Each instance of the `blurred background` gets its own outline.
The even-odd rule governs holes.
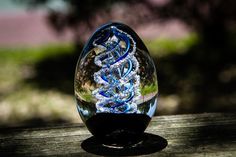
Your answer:
[[[84,44],[92,33],[102,24],[112,21],[125,23],[135,30],[138,35],[142,38],[156,64],[159,84],[159,100],[156,115],[162,115],[209,112],[236,112],[236,64],[235,60],[236,42],[236,1],[230,0],[226,1],[220,0],[132,0],[105,0],[101,1],[91,0],[0,0],[0,126],[10,126],[29,125],[36,126],[54,123],[77,123],[81,121],[77,112],[73,92],[73,82],[76,63]]]

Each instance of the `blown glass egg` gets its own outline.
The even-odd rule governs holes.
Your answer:
[[[88,129],[94,136],[99,138],[123,135],[121,136],[127,137],[135,135],[140,135],[144,132],[156,110],[158,89],[156,71],[155,66],[144,44],[137,34],[128,26],[120,23],[109,23],[98,28],[85,45],[78,60],[75,75],[75,80],[74,85],[78,111],[83,121],[86,125]]]

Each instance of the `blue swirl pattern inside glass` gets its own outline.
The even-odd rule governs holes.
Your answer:
[[[94,63],[102,69],[94,73],[94,81],[101,85],[101,86],[96,89],[92,91],[92,95],[98,100],[96,103],[97,112],[114,113],[137,113],[137,105],[136,101],[140,98],[140,88],[139,90],[140,82],[140,77],[137,73],[139,68],[139,64],[134,54],[136,51],[136,43],[132,37],[127,33],[113,26],[103,30],[103,35],[99,37],[93,41],[93,45],[97,51],[96,58],[95,56]]]

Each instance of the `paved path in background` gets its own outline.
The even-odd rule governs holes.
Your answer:
[[[46,13],[40,12],[22,12],[16,13],[10,12],[12,13],[6,13],[0,14],[0,46],[20,46],[24,45],[29,46],[40,45],[50,43],[58,43],[62,42],[71,41],[73,36],[70,32],[62,33],[64,34],[60,35],[53,30],[47,22],[46,17]]]
[[[0,13],[0,46],[20,46],[24,45],[28,46],[41,45],[51,43],[55,43],[68,42],[73,41],[73,33],[68,31],[67,31],[60,35],[51,28],[47,22],[46,17],[46,13],[41,11],[42,12],[27,11],[22,11],[20,12],[8,12]],[[148,39],[155,39],[158,37],[175,38],[179,38],[186,35],[189,31],[188,27],[181,22],[177,20],[171,20],[164,23],[153,22],[141,25],[136,28],[135,29],[139,35],[143,38]],[[80,37],[84,40],[87,40],[88,36],[90,36],[91,32],[82,33],[80,34],[84,34]]]

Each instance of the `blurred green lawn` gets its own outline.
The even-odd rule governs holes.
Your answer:
[[[54,122],[81,122],[81,121],[77,112],[73,94],[65,92],[52,88],[41,88],[33,83],[25,81],[34,77],[36,74],[35,66],[39,63],[50,58],[55,58],[66,55],[74,55],[76,48],[73,44],[63,44],[59,45],[48,45],[39,47],[23,48],[0,48],[0,115],[0,125],[4,126],[19,125],[34,125],[42,123],[42,124]],[[160,39],[148,41],[144,41],[150,52],[152,57],[161,58],[174,53],[185,53],[189,47],[195,44],[199,40],[195,34],[191,34],[183,39]],[[166,97],[161,97],[160,110],[165,110],[165,106],[169,104],[169,108],[171,111],[171,105],[176,104],[179,99],[175,96],[171,95]],[[71,80],[75,76],[65,76]],[[55,81],[51,80],[52,84]],[[68,88],[73,89],[73,86]],[[55,83],[59,83],[56,80]]]
[[[77,115],[76,110],[75,103],[72,95],[66,94],[62,92],[50,89],[41,89],[36,87],[32,84],[27,83],[23,80],[33,77],[35,74],[34,65],[43,60],[50,57],[57,56],[67,53],[69,54],[73,52],[74,47],[71,43],[66,45],[53,45],[35,48],[1,48],[0,51],[0,99],[0,111],[0,125],[20,125],[26,123],[33,123],[35,119],[37,123],[65,121],[72,122],[81,122]]]

